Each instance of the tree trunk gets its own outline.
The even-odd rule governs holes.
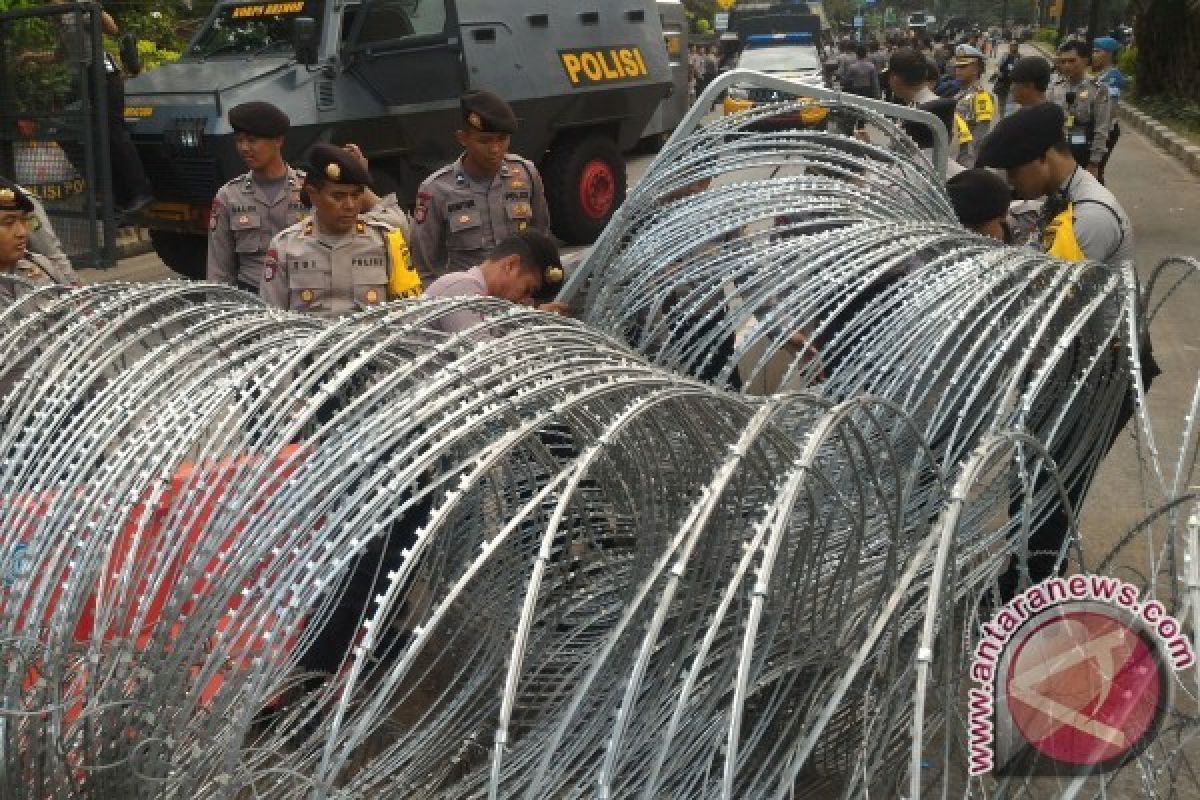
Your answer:
[[[1090,39],[1093,40],[1099,36],[1104,35],[1102,29],[1102,15],[1104,0],[1091,0],[1087,24]]]
[[[1188,0],[1150,0],[1141,4],[1136,17],[1135,38],[1138,43],[1136,73],[1136,90],[1139,95],[1147,96],[1158,95],[1200,101],[1200,33],[1200,12],[1193,10]]]
[[[1061,10],[1058,22],[1056,45],[1062,42],[1066,36],[1068,25],[1073,13],[1074,7],[1072,0],[1061,0]]]

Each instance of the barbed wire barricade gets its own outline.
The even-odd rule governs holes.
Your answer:
[[[893,796],[921,792],[1004,794],[1005,786],[965,775],[963,674],[988,612],[1029,582],[1031,559],[1089,569],[1085,540],[1069,535],[1049,553],[1032,553],[1031,531],[1059,511],[1076,533],[1072,502],[1103,456],[1125,397],[1140,394],[1140,297],[1131,276],[1093,264],[1067,265],[993,245],[954,226],[929,164],[886,119],[869,120],[895,141],[880,148],[832,133],[743,130],[758,111],[673,141],[592,255],[584,325],[482,298],[395,303],[331,323],[277,312],[230,288],[182,283],[0,290],[0,717],[4,718],[2,794],[19,797],[757,797]],[[1147,415],[1137,415],[1155,509],[1182,509],[1195,466],[1192,426],[1173,468],[1159,457]],[[1164,554],[1191,542],[1176,523],[1129,539]],[[445,336],[431,323],[467,308],[485,316],[473,330]],[[1146,288],[1156,298],[1195,268],[1180,260]],[[1183,558],[1154,557],[1163,586],[1183,577]],[[793,148],[819,173],[790,174]],[[732,385],[736,374],[747,391],[732,393],[682,373]]]

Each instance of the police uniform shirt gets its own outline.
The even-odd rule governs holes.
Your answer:
[[[305,218],[309,212],[301,201],[300,191],[305,179],[304,172],[288,166],[282,189],[273,197],[255,180],[252,173],[246,173],[231,181],[219,190],[214,200],[211,216],[206,272],[207,280],[231,285],[244,284],[258,288],[262,277],[264,260],[271,239],[283,230]]]
[[[459,297],[488,296],[488,288],[480,265],[465,271],[449,273],[440,277],[426,289],[424,297]],[[473,311],[459,311],[444,316],[431,322],[431,326],[447,333],[454,333],[469,329],[483,321],[483,315]]]
[[[488,182],[480,184],[465,171],[462,158],[432,174],[419,188],[414,216],[412,246],[414,263],[426,286],[445,273],[465,270],[482,262],[496,244],[511,235],[529,229],[548,234],[550,221],[542,179],[533,163],[517,155],[509,154],[497,175]]]
[[[1118,66],[1113,65],[1108,67],[1096,77],[1096,82],[1108,89],[1110,100],[1110,116],[1115,121],[1122,89],[1124,88],[1124,78]]]
[[[1132,225],[1127,215],[1111,192],[1081,166],[1075,169],[1060,189],[1070,204],[1070,230],[1075,242],[1059,242],[1056,238],[1064,234],[1059,217],[1066,216],[1067,210],[1054,218],[1043,237],[1043,245],[1052,255],[1071,251],[1076,246],[1087,259],[1114,265],[1134,261],[1134,242]]]
[[[28,231],[27,250],[45,257],[53,263],[59,273],[75,276],[72,266],[41,202],[28,190],[20,188],[33,204],[34,209],[27,219]],[[72,278],[71,282],[77,282]]]
[[[65,267],[53,260],[41,254],[29,252],[17,262],[11,273],[32,282],[36,286],[62,285],[73,286],[80,285],[79,278],[68,262]]]
[[[989,132],[995,117],[996,100],[990,91],[978,81],[961,91],[957,98],[956,112],[966,123],[972,140],[962,148],[959,163],[968,168],[973,167],[980,143]]]
[[[1067,113],[1066,128],[1067,142],[1080,159],[1086,152],[1087,160],[1085,164],[1100,164],[1107,150],[1108,134],[1112,125],[1111,102],[1110,92],[1090,77],[1084,77],[1081,81],[1073,83],[1060,75],[1049,85],[1047,99],[1059,106]],[[1067,103],[1067,95],[1074,93],[1073,103]]]
[[[406,242],[411,239],[411,222],[407,214],[400,205],[396,193],[390,193],[379,199],[373,208],[361,216],[366,220],[379,222],[390,228],[401,231]]]
[[[375,219],[361,216],[351,232],[338,237],[318,231],[315,216],[285,229],[274,238],[266,255],[259,293],[269,306],[330,318],[369,308],[391,299],[419,296],[422,287],[412,267],[407,245],[401,231]]]

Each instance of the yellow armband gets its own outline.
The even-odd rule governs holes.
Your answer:
[[[388,288],[388,296],[390,300],[419,297],[423,292],[423,285],[420,277],[413,267],[410,251],[401,230],[392,230],[385,235],[390,263],[390,272]]]
[[[1086,260],[1086,256],[1080,247],[1073,230],[1073,207],[1068,204],[1068,208],[1055,217],[1046,227],[1042,235],[1043,246],[1048,255],[1070,262],[1077,262]]]
[[[954,119],[960,145],[961,144],[966,144],[973,141],[973,136],[969,126],[965,119],[960,115],[956,113]]]
[[[990,122],[994,117],[995,110],[993,101],[990,94],[986,91],[980,91],[975,94],[974,105],[974,117],[977,122]]]

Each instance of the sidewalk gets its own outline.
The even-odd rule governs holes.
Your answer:
[[[1118,107],[1119,120],[1145,136],[1155,145],[1177,159],[1192,172],[1200,177],[1200,148],[1156,119],[1135,107],[1123,97]],[[1025,46],[1052,60],[1054,53],[1048,45],[1038,42],[1028,42]]]

